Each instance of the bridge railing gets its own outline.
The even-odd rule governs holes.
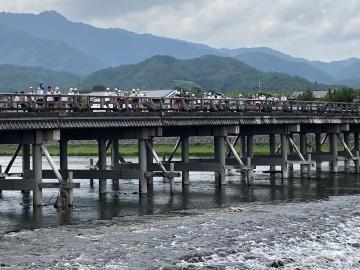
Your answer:
[[[330,113],[356,113],[360,114],[360,104],[356,103],[339,103],[316,101],[308,102],[292,100],[283,101],[279,100],[230,99],[232,98],[213,99],[209,98],[182,98],[178,97],[170,98],[138,97],[105,96],[75,95],[42,95],[20,94],[0,94],[0,111],[17,112],[44,111],[90,111],[94,112],[129,111],[147,112],[151,111],[186,112],[256,112],[269,113],[273,112]]]

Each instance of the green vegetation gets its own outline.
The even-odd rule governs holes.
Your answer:
[[[323,99],[323,100],[331,102],[353,102],[355,98],[359,95],[359,91],[351,88],[344,88],[340,90],[329,90],[327,94]]]
[[[192,88],[198,87],[206,91],[216,89],[219,91],[230,91],[236,89],[243,89],[246,91],[253,91],[260,81],[263,87],[271,91],[287,91],[290,89],[304,89],[313,88],[324,89],[326,86],[312,84],[312,83],[302,78],[281,73],[267,72],[261,72],[233,58],[228,57],[208,56],[187,60],[179,60],[173,57],[167,56],[155,56],[137,64],[129,65],[124,65],[113,68],[104,69],[91,74],[84,79],[84,87],[89,89],[96,85],[105,84],[110,87],[120,87],[124,89],[129,89],[135,87],[145,89],[162,89],[180,87],[190,90]]]
[[[26,91],[29,86],[36,87],[42,80],[45,85],[59,86],[66,87],[71,86],[75,86],[80,84],[80,78],[76,75],[69,72],[48,70],[40,68],[30,67],[23,67],[11,65],[0,65],[0,89],[4,91]]]
[[[69,145],[68,150],[68,156],[97,156],[98,152],[97,145],[94,144],[90,145]],[[190,148],[189,154],[192,156],[213,156],[214,154],[213,145],[209,144],[192,144]],[[126,156],[137,156],[138,152],[138,148],[137,145],[122,145],[119,149],[121,155]],[[164,156],[168,157],[173,149],[173,145],[158,144],[154,146],[156,152],[160,157]],[[254,154],[269,154],[269,146],[266,144],[254,144]],[[15,151],[17,146],[12,145],[8,145],[5,147],[0,148],[0,156],[9,156],[13,155]],[[47,148],[51,156],[59,156],[59,148],[56,146],[48,146]],[[325,152],[329,151],[329,148],[327,144],[322,145],[322,151]],[[181,152],[180,147],[174,156],[180,156]],[[339,144],[338,147],[339,151],[344,151],[343,146]],[[234,148],[239,152],[241,147],[238,145]],[[308,148],[309,152],[313,149]],[[110,149],[107,154],[110,155]]]
[[[312,91],[308,89],[308,90],[305,91],[298,96],[297,99],[301,101],[314,101],[315,99],[315,97]]]

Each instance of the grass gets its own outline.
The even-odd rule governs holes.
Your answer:
[[[68,145],[68,156],[95,156],[98,154],[98,150],[97,145],[93,144],[89,145]],[[213,145],[209,144],[190,144],[189,154],[192,156],[213,156],[214,154]],[[138,149],[137,145],[121,145],[119,149],[122,156],[136,156],[138,153]],[[162,145],[155,145],[154,147],[157,154],[161,157],[164,155],[169,156],[174,146],[170,145],[160,144]],[[8,145],[0,148],[0,156],[9,156],[13,155],[15,151],[17,146],[13,145]],[[254,154],[269,154],[269,149],[268,145],[262,144],[254,144]],[[59,156],[59,147],[52,145],[47,147],[51,155],[55,156]],[[322,148],[322,152],[328,152],[328,146],[326,143]],[[177,156],[181,155],[181,151],[180,146],[176,153],[176,157]],[[239,152],[241,147],[238,144],[235,149]],[[338,151],[343,151],[343,147],[339,145],[338,147]],[[108,155],[110,155],[110,150],[107,151]]]

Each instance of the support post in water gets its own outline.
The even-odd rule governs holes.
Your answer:
[[[99,170],[106,170],[106,140],[102,138],[98,140],[98,146],[99,164]],[[107,192],[107,179],[101,178],[99,180],[99,194],[106,194]]]
[[[171,163],[169,164],[171,176],[170,179],[170,193],[173,194],[174,194],[175,187],[174,176],[174,163]]]
[[[275,138],[276,140],[275,134],[270,134],[269,137],[269,149],[270,147],[269,152],[270,156],[274,156],[276,153],[276,144],[275,146],[276,141]],[[275,172],[276,169],[275,165],[270,165],[270,172]]]
[[[93,170],[94,168],[93,169],[94,165],[94,159],[91,158],[90,161],[90,170]],[[90,178],[90,188],[94,188],[94,179],[92,178]]]
[[[142,194],[146,194],[148,193],[147,186],[147,179],[145,175],[147,171],[147,154],[146,143],[146,139],[139,139],[138,142],[138,147],[139,151],[138,155],[139,163],[139,193]]]
[[[316,154],[321,154],[322,152],[321,148],[322,146],[321,137],[321,133],[316,133],[315,136],[315,150]],[[321,170],[321,161],[316,161],[316,169],[319,173]]]
[[[151,167],[152,168],[153,168],[153,159],[154,161],[152,149],[153,149],[153,138],[148,139],[149,148],[148,146],[146,150],[147,160],[147,170],[149,173]],[[147,178],[147,182],[148,192],[153,190],[153,176],[151,175],[150,174]],[[152,173],[152,169],[151,170]]]
[[[22,153],[22,164],[23,178],[25,179],[27,178],[24,178],[25,172],[30,171],[30,145],[28,144],[23,144]],[[26,190],[21,190],[22,194],[23,200],[22,204],[25,206],[29,206],[30,204],[30,191]]]
[[[35,134],[35,142],[33,145],[32,154],[33,152],[33,175],[36,185],[36,186],[33,191],[33,203],[34,207],[41,207],[42,205],[42,190],[40,186],[42,182],[42,152],[41,148],[42,142],[42,132],[40,131],[36,131]]]
[[[332,161],[329,162],[329,167],[331,172],[333,173],[337,173],[338,171],[338,160],[337,141],[337,133],[330,133],[329,135],[328,133],[329,145],[329,150],[332,157]]]
[[[181,137],[181,150],[182,162],[187,165],[189,162],[189,137]],[[189,185],[189,172],[187,169],[182,171],[182,185]]]
[[[119,155],[119,142],[118,138],[113,138],[111,144],[111,166],[112,170],[116,170],[118,168],[119,160],[120,160]],[[112,189],[116,191],[117,190],[119,190],[119,179],[117,178],[113,178],[112,181]]]
[[[288,157],[288,151],[289,143],[287,139],[287,134],[281,134],[281,149],[282,165],[281,163],[282,178],[287,179],[289,176]]]
[[[68,171],[68,175],[67,182],[69,186],[68,191],[68,204],[70,207],[73,206],[74,202],[73,187],[72,188],[73,182],[73,171]]]
[[[346,154],[346,150],[345,153],[344,167],[345,171],[349,171],[350,167],[350,157]],[[349,148],[349,132],[344,132],[343,135],[344,144],[346,144]]]
[[[216,136],[215,135],[214,140],[215,159],[219,166],[219,168],[215,173],[215,181],[216,185],[220,186],[224,185],[225,179],[225,154],[226,156],[225,149],[225,143],[224,136]]]
[[[307,137],[306,133],[301,133],[299,134],[300,140],[300,152],[303,157],[306,157],[307,155]],[[300,171],[302,175],[305,174],[307,165],[303,164],[300,164]]]

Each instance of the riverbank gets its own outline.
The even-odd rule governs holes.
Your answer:
[[[75,144],[68,144],[68,156],[96,156],[98,153],[98,149],[96,144],[83,144],[79,145]],[[189,151],[191,156],[210,156],[214,155],[214,150],[212,144],[191,144]],[[138,146],[134,144],[129,144],[127,145],[121,145],[119,149],[121,155],[126,156],[138,156]],[[156,144],[154,146],[156,153],[160,156],[169,156],[174,146],[169,144]],[[15,145],[6,145],[0,148],[0,156],[9,156],[13,155],[16,150],[17,146]],[[254,153],[259,155],[264,154],[269,154],[269,146],[265,144],[254,144]],[[52,156],[59,156],[59,149],[57,145],[49,145],[47,147],[49,151]],[[175,155],[176,156],[181,156],[181,147],[180,146]],[[322,151],[327,152],[328,150],[328,145],[323,145]],[[235,147],[238,152],[240,152],[240,146],[238,145]],[[111,152],[109,149],[106,153],[110,156]],[[340,152],[343,148],[339,145],[338,148]]]

